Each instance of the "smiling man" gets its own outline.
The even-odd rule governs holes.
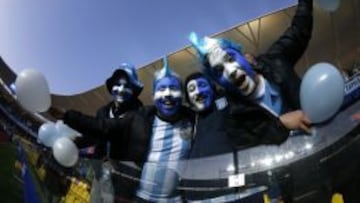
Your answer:
[[[160,116],[165,117],[170,117],[175,116],[181,106],[182,101],[181,82],[178,76],[173,73],[170,69],[165,68],[158,72],[154,81],[153,87],[154,91],[154,102]]]
[[[186,97],[188,102],[193,106],[196,111],[200,112],[208,110],[213,104],[215,94],[213,89],[214,87],[208,79],[203,74],[199,73],[193,73],[187,77],[185,82],[186,90]]]

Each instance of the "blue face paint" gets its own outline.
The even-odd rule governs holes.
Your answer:
[[[206,68],[214,80],[228,91],[236,93],[240,93],[245,96],[250,94],[254,91],[255,87],[255,78],[256,74],[252,67],[247,61],[243,55],[237,50],[232,48],[228,48],[224,49],[220,47],[218,47],[211,50],[208,55],[209,67]]]
[[[256,74],[252,67],[241,53],[243,48],[241,46],[230,41],[225,39],[216,39],[207,37],[199,38],[196,33],[192,32],[189,36],[189,39],[193,46],[195,48],[206,68],[205,70],[207,74],[211,76],[214,80],[228,91],[245,96],[249,96],[255,91],[256,87]]]
[[[212,88],[208,81],[204,78],[199,77],[199,78],[194,79],[189,81],[186,86],[187,93],[189,100],[189,101],[194,108],[198,111],[203,111],[209,109],[212,105],[214,98],[214,93]]]
[[[242,54],[238,51],[234,49],[230,48],[227,48],[223,50],[230,56],[235,59],[236,62],[240,65],[240,69],[242,69],[250,78],[255,79],[255,72],[253,68]]]
[[[156,81],[154,89],[154,99],[155,105],[158,111],[163,115],[168,116],[172,116],[176,114],[181,106],[182,99],[181,90],[181,83],[178,78],[171,76],[166,76]]]

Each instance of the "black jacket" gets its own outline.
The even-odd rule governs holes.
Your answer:
[[[224,119],[227,112],[228,108],[222,110],[218,110],[215,106],[212,109],[206,112],[200,113],[196,115],[196,119],[195,132],[194,138],[192,146],[190,155],[190,159],[207,157],[210,156],[219,155],[225,153],[231,153],[234,146],[229,139],[226,134],[226,127],[224,123]]]
[[[143,106],[140,100],[136,99],[133,100],[120,107],[114,116],[117,118],[127,113],[125,112],[136,110]],[[95,155],[100,158],[106,156],[107,144],[107,140],[103,139],[99,139],[96,145],[95,151]],[[110,109],[114,107],[114,102],[111,102],[106,105],[98,110],[97,113],[96,117],[101,118],[110,118],[109,115]],[[112,140],[115,138],[110,138],[109,140],[111,144],[110,147],[110,152],[109,154],[110,158],[116,158],[116,154],[119,147],[117,142]]]
[[[108,140],[107,140],[102,137],[99,137],[87,136],[83,138],[78,138],[76,141],[77,146],[81,148],[90,146],[95,145],[95,150],[94,154],[92,158],[100,159],[104,158],[107,154],[107,144]],[[123,116],[126,112],[136,110],[143,106],[141,101],[136,98],[136,99],[130,101],[120,106],[114,114],[115,117]],[[102,118],[110,118],[110,114],[109,113],[112,108],[114,108],[115,105],[113,101],[112,101],[107,104],[101,107],[97,112],[96,117],[101,119]],[[116,153],[118,146],[117,147],[117,142],[112,141],[112,139],[109,139],[111,145],[109,154],[110,158],[116,158]]]
[[[233,163],[235,167],[235,172],[238,172],[236,154],[239,149],[265,143],[272,144],[278,144],[284,141],[287,137],[289,132],[282,124],[279,119],[266,110],[257,105],[252,102],[244,100],[240,100],[235,103],[231,100],[224,100],[229,103],[224,109],[217,109],[215,105],[210,111],[200,113],[196,117],[195,133],[193,143],[189,159],[202,158],[228,153],[232,154],[233,158]],[[235,193],[237,189],[231,188],[224,188],[216,190],[204,191],[191,190],[185,191],[185,197],[189,200],[196,200],[207,199],[228,194]],[[217,184],[222,184],[226,180],[204,180],[200,181],[183,179],[182,184],[186,187],[192,187],[200,185],[209,184],[213,186]],[[194,164],[190,167],[196,167]]]
[[[292,20],[291,25],[282,35],[278,40],[274,42],[266,52],[257,57],[257,66],[255,67],[256,71],[263,75],[268,81],[274,83],[279,86],[282,95],[284,107],[284,112],[300,108],[299,92],[300,86],[300,80],[294,69],[296,64],[305,51],[311,38],[313,26],[313,0],[299,0],[299,1],[295,15]]]

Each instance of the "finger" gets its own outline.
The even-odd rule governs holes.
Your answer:
[[[299,125],[300,129],[301,129],[307,133],[309,134],[313,133],[311,132],[311,128],[306,124],[302,122],[301,124],[300,122],[300,127]]]
[[[307,125],[310,125],[311,123],[311,119],[310,121],[309,117],[304,114],[302,118],[302,122]]]

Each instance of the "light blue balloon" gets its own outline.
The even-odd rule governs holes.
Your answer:
[[[55,124],[51,122],[48,122],[41,125],[38,131],[38,141],[48,147],[52,147],[55,140],[56,139],[57,131]]]
[[[317,123],[325,121],[333,116],[340,108],[344,98],[344,91],[345,83],[343,77],[336,67],[329,63],[322,62],[313,65],[305,74],[302,80],[300,92],[300,101],[302,110],[303,110],[313,123]]]
[[[55,125],[57,133],[57,138],[63,137],[67,137],[73,140],[77,137],[81,136],[80,133],[69,127],[68,125],[64,124],[62,120],[58,120]]]
[[[66,167],[70,167],[74,166],[77,162],[79,157],[79,151],[77,147],[73,141],[67,137],[61,137],[56,139],[52,147],[52,151],[55,159],[61,165]]]

